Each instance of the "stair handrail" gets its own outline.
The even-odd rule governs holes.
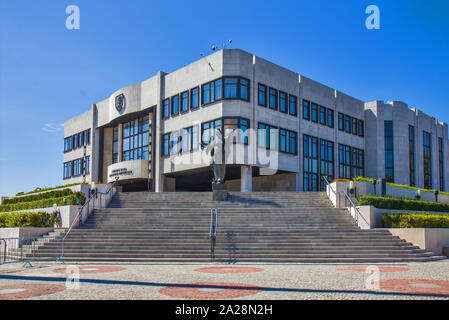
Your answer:
[[[214,209],[210,209],[210,231],[209,235],[211,240],[211,259],[213,260],[215,257],[215,253],[216,237],[218,225],[218,209],[216,208]]]
[[[328,180],[326,176],[323,175],[322,177],[325,181],[330,190],[332,191],[334,195],[337,195],[336,191],[334,189]]]
[[[87,219],[88,218],[90,209],[89,208],[90,203],[93,199],[94,203],[97,196],[97,192],[98,192],[95,188],[89,195],[88,199],[78,211],[78,213],[74,220],[72,222],[68,230],[62,240],[61,247],[61,255],[58,259],[58,260],[63,262],[64,250],[64,246],[65,240],[75,226],[76,225],[80,225],[84,223]],[[104,194],[109,194],[117,184],[118,183],[118,179],[117,178],[114,182],[107,190]],[[83,211],[87,204],[88,209],[87,210],[86,219],[83,220],[82,215],[83,217]],[[93,209],[95,209],[95,202],[92,208]]]

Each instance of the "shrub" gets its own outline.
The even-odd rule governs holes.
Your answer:
[[[17,196],[21,196],[29,194],[38,193],[52,190],[59,189],[65,187],[75,186],[77,185],[86,184],[84,183],[72,183],[74,184],[70,184],[53,187],[41,189],[40,188],[36,188],[34,191],[26,192],[28,193],[20,192],[15,195]]]
[[[449,215],[441,215],[421,213],[382,213],[382,223],[383,227],[390,228],[449,228]]]
[[[360,195],[358,198],[358,205],[371,205],[377,208],[383,209],[404,210],[429,211],[449,212],[449,204],[428,201],[418,200],[414,200],[403,198],[384,197],[380,197],[369,195]]]
[[[0,214],[0,228],[30,227],[53,227],[57,220],[56,214],[51,214],[43,212],[22,212],[18,213],[14,213]]]
[[[12,204],[19,203],[36,201],[46,199],[52,198],[56,198],[68,196],[74,194],[74,192],[70,189],[63,189],[65,190],[52,191],[28,196],[5,199],[2,204]]]
[[[414,190],[419,190],[425,192],[430,192],[432,193],[436,190],[429,189],[425,189],[411,186],[407,185],[402,185],[389,182],[385,183],[390,186],[392,186],[409,189]],[[374,179],[370,178],[361,177],[357,177],[352,180],[354,181],[359,181],[368,182],[372,183]],[[449,192],[438,191],[441,194],[449,195]],[[377,180],[377,184],[381,183],[379,182],[381,181]]]
[[[20,203],[10,204],[4,204],[0,205],[0,212],[7,212],[24,210],[33,209],[46,208],[51,207],[55,204],[59,206],[68,205],[83,205],[86,199],[84,194],[81,192],[77,192],[65,197],[52,198],[33,201]]]

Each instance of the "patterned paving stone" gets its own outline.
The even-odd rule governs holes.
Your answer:
[[[170,297],[188,299],[206,299],[210,300],[219,299],[229,299],[255,295],[263,289],[252,285],[233,283],[204,283],[200,282],[196,283],[186,284],[186,287],[174,286],[166,287],[159,290],[159,293]]]
[[[83,274],[102,273],[115,272],[119,271],[126,270],[126,268],[117,266],[66,266],[68,267],[54,269],[53,272],[66,274],[67,273],[73,273],[73,268],[70,267],[74,267],[78,268],[79,272],[79,273]]]
[[[380,272],[402,272],[411,270],[407,267],[391,266],[377,266],[373,265],[373,266],[378,267]],[[343,271],[365,272],[366,272],[368,268],[372,266],[349,266],[347,267],[342,267],[336,268],[336,270]]]
[[[265,270],[263,268],[249,267],[230,267],[224,266],[222,267],[205,267],[196,269],[194,270],[198,272],[211,273],[225,274],[234,273],[247,273],[260,272]]]
[[[392,279],[388,280],[384,280],[379,282],[379,286],[381,290],[393,292],[403,293],[424,294],[432,294],[445,295],[449,296],[449,281],[441,280],[419,279]]]
[[[44,284],[19,284],[17,285],[10,285],[0,286],[0,300],[15,300],[28,298],[47,295],[59,292],[66,290],[66,285]]]

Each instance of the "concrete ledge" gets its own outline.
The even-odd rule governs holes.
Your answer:
[[[399,237],[425,250],[433,252],[439,255],[443,255],[443,248],[446,247],[445,251],[447,255],[447,247],[449,247],[449,228],[413,228],[409,229],[397,228],[392,228],[390,229],[386,229],[394,235]]]
[[[40,236],[45,235],[53,231],[55,229],[51,228],[34,228],[30,227],[32,228],[0,228],[0,238],[12,238],[29,237]]]

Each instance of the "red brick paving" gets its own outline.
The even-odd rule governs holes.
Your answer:
[[[263,289],[252,285],[232,283],[193,283],[185,285],[194,286],[202,286],[197,288],[193,287],[172,287],[172,286],[163,288],[158,291],[161,294],[175,298],[194,299],[229,299],[253,295],[258,293]],[[245,289],[239,289],[240,287]]]
[[[22,299],[51,294],[59,292],[66,290],[66,286],[64,285],[37,284],[24,284],[20,285],[12,285],[0,286],[0,300],[15,300]]]
[[[393,292],[403,293],[426,294],[430,294],[449,295],[449,281],[441,280],[419,279],[393,279],[391,280],[383,280],[379,282],[379,287],[381,290]]]
[[[230,267],[224,266],[222,267],[205,267],[196,269],[194,270],[198,272],[211,273],[225,274],[234,273],[247,273],[260,272],[265,270],[263,268],[247,267]]]
[[[388,266],[375,266],[378,267],[380,272],[396,272],[409,271],[410,269],[406,267]],[[351,266],[347,267],[342,267],[336,268],[336,270],[343,271],[345,271],[366,272],[367,268],[372,267],[370,266]]]
[[[77,267],[79,270],[80,274],[87,274],[102,273],[115,272],[119,271],[126,270],[126,268],[117,266],[66,266],[68,267],[55,269],[54,268],[53,272],[58,273],[73,273],[71,267]]]

